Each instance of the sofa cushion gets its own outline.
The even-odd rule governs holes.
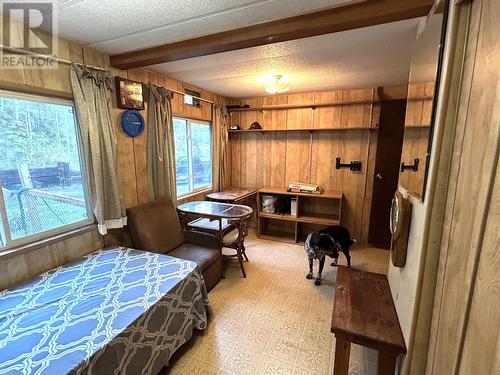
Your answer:
[[[176,248],[185,241],[178,216],[175,208],[171,201],[167,200],[161,200],[148,203],[133,208],[127,209],[128,223],[135,248],[143,250],[166,253]]]
[[[193,244],[185,243],[167,253],[169,254],[167,255],[179,258],[195,262],[199,267],[202,272],[209,268],[213,263],[220,261],[221,254],[218,249],[211,249]]]

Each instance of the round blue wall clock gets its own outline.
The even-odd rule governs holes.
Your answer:
[[[142,115],[136,110],[131,109],[126,111],[122,114],[121,123],[122,128],[125,133],[131,137],[135,137],[141,134],[144,130],[144,119]]]

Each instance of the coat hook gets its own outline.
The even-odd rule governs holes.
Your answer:
[[[412,165],[405,165],[405,164],[403,161],[401,164],[400,171],[403,172],[406,170],[410,169],[415,172],[419,171],[418,170],[419,163],[419,159],[417,158],[414,159],[414,164]]]
[[[342,158],[338,157],[336,159],[336,169],[344,168],[348,168],[352,171],[361,171],[361,161],[352,161],[349,163],[343,164],[341,163],[341,159]]]

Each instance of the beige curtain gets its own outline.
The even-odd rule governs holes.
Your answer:
[[[212,127],[213,137],[213,187],[214,191],[220,191],[229,186],[228,180],[229,178],[228,165],[228,132],[230,120],[229,119],[229,115],[225,105],[221,101],[213,104],[213,123]]]
[[[99,233],[106,235],[108,229],[123,227],[126,223],[125,211],[121,203],[119,185],[117,176],[116,149],[116,136],[112,119],[112,73],[92,69],[82,65],[75,64],[71,66],[70,77],[78,122],[78,126],[83,149],[85,174],[89,183],[92,208],[97,221]]]
[[[175,171],[174,142],[171,101],[173,93],[167,89],[150,84],[147,98],[148,108],[147,137],[147,156],[148,190],[150,200],[169,199],[175,204],[177,196],[176,191]]]

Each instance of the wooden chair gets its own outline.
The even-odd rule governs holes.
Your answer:
[[[220,224],[218,220],[212,220],[205,218],[199,218],[189,223],[188,226],[197,231],[206,232],[222,239],[221,247],[234,249],[236,254],[227,255],[223,255],[224,258],[237,258],[243,275],[246,279],[246,274],[243,263],[244,261],[248,261],[244,244],[244,240],[248,233],[248,223],[247,225],[248,218],[243,220],[234,221],[229,221],[223,218]]]

